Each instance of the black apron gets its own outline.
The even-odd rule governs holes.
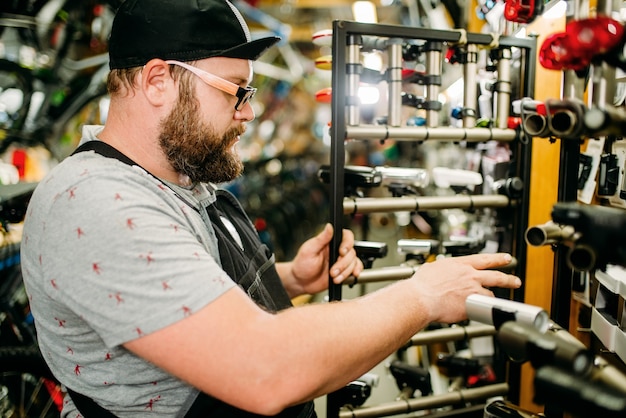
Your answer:
[[[217,190],[215,203],[206,208],[216,234],[222,268],[258,305],[271,312],[275,312],[292,306],[291,301],[283,286],[275,268],[274,256],[267,246],[260,241],[257,231],[236,198],[226,190]],[[204,393],[200,393],[185,415],[186,418],[226,418],[252,418],[261,416],[234,407],[211,397]],[[74,404],[85,418],[112,418],[116,416],[101,407],[92,399],[67,388]],[[109,158],[115,158],[129,165],[138,165],[111,146],[101,141],[89,141],[77,148],[74,153],[90,150]],[[281,418],[316,418],[313,402],[308,402],[287,409],[275,416]],[[222,221],[222,217],[228,218],[239,234],[243,245],[243,251]]]

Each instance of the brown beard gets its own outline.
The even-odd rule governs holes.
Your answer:
[[[159,143],[173,169],[179,173],[188,176],[192,182],[204,182],[223,183],[237,178],[243,172],[243,164],[238,155],[230,150],[235,138],[245,132],[245,125],[230,130],[220,137],[212,126],[201,121],[199,115],[198,102],[192,94],[185,92],[186,88],[181,88],[179,99],[170,113],[161,123],[161,131],[159,137]]]

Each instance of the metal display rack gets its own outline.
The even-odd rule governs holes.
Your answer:
[[[331,266],[337,259],[346,215],[373,212],[412,211],[451,208],[471,209],[476,208],[510,208],[512,213],[510,237],[511,252],[517,262],[514,273],[524,281],[526,262],[526,245],[524,236],[528,221],[528,187],[524,187],[519,195],[514,197],[502,195],[400,197],[386,198],[346,198],[344,192],[345,140],[382,141],[389,140],[422,142],[426,141],[469,142],[499,141],[508,143],[512,156],[511,164],[515,175],[526,185],[530,184],[531,156],[531,143],[519,130],[508,128],[512,96],[510,80],[512,49],[519,50],[519,96],[514,100],[534,95],[534,79],[536,60],[536,40],[532,38],[500,37],[454,30],[441,30],[341,21],[334,21],[333,26],[332,51],[332,123],[330,128],[331,144],[329,189],[330,193],[330,221],[335,228],[330,250]],[[468,58],[464,63],[464,78],[476,72],[475,54],[478,48],[488,48],[497,58],[498,81],[495,87],[494,104],[495,112],[491,127],[476,127],[475,112],[465,112],[463,127],[439,127],[439,111],[435,106],[427,109],[426,126],[401,126],[402,45],[419,40],[426,58],[427,100],[436,100],[439,93],[443,50],[447,44],[461,45],[468,54]],[[388,61],[385,73],[388,90],[388,115],[385,125],[361,124],[357,94],[361,75],[360,51],[372,45],[387,55]],[[519,370],[510,369],[507,383],[495,385],[497,394],[509,393],[515,403],[519,390]],[[476,108],[476,92],[474,83],[465,83],[464,100],[468,108]],[[335,399],[331,393],[327,398],[327,418],[343,416]],[[342,300],[342,285],[334,284],[329,278],[329,300],[336,301]],[[349,416],[385,416],[394,410],[393,404],[372,415],[355,415],[359,410],[351,411]],[[524,287],[511,292],[514,300],[523,301]],[[404,403],[406,413],[419,409],[427,399],[423,399],[412,407]],[[488,389],[481,389],[480,393],[486,396],[495,395]],[[412,271],[398,273],[398,278],[411,275]],[[470,393],[457,394],[462,398]]]

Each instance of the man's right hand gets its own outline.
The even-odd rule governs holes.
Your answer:
[[[465,256],[444,258],[421,266],[412,278],[419,289],[418,294],[421,302],[428,310],[431,315],[432,322],[454,323],[467,319],[465,300],[470,294],[481,294],[493,297],[493,293],[489,288],[497,287],[504,288],[520,288],[521,280],[517,277],[494,269],[505,266],[513,260],[509,254],[497,253],[495,254],[478,254]]]

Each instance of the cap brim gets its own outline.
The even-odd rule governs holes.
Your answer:
[[[259,39],[236,46],[223,51],[215,55],[215,56],[253,60],[257,60],[265,51],[282,39],[279,37],[273,36]]]

